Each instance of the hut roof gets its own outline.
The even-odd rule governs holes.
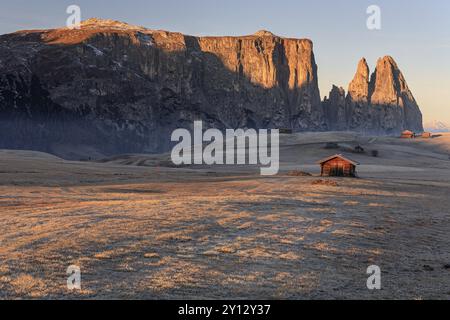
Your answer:
[[[359,165],[359,163],[346,157],[341,154],[338,154],[331,156],[321,160],[316,163],[321,164],[322,164],[331,160],[335,158],[339,158],[352,164],[356,166],[357,165]]]
[[[409,130],[406,130],[402,132],[402,135],[411,135],[415,133]]]

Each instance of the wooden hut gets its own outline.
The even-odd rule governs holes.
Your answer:
[[[345,157],[341,154],[334,155],[317,162],[321,165],[321,176],[330,176],[351,177],[356,177],[356,167],[359,163]]]
[[[292,129],[284,128],[280,128],[279,131],[280,134],[293,134],[293,130]]]
[[[353,151],[353,152],[358,153],[365,153],[365,149],[361,146],[359,145],[355,147]]]
[[[432,138],[432,133],[430,132],[424,132],[421,137],[424,138],[428,138],[426,139]]]
[[[415,138],[415,133],[411,131],[407,130],[406,130],[402,132],[401,138],[407,139],[411,139]]]

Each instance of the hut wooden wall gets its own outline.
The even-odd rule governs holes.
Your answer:
[[[354,176],[355,174],[355,166],[352,164],[342,159],[336,158],[322,164],[322,175],[327,176],[332,175],[334,167],[337,171],[340,168],[342,168],[344,177],[345,176]]]

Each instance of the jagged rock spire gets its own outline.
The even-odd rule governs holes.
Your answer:
[[[367,103],[369,100],[369,68],[366,60],[367,59],[363,58],[359,61],[356,73],[352,81],[349,86],[348,93],[352,100],[356,102],[360,102]]]
[[[376,70],[372,75],[369,87],[370,100],[372,105],[394,106],[399,108],[403,118],[403,125],[404,129],[416,131],[423,131],[422,114],[411,91],[410,90],[403,75],[394,59],[390,56],[386,56],[378,60]]]
[[[366,59],[362,58],[359,62],[355,76],[349,85],[348,94],[343,105],[342,98],[343,92],[335,86],[330,94],[330,98],[324,104],[329,129],[341,130],[345,125],[346,129],[367,132],[397,134],[406,129],[418,132],[423,131],[422,114],[409,88],[403,75],[394,59],[388,55],[378,60],[376,69],[369,79],[369,68]]]
[[[404,93],[413,101],[415,101],[408,87],[405,79],[397,64],[393,58],[389,56],[386,56],[378,60],[376,69],[372,76],[370,84],[371,97],[371,101],[373,104],[403,106],[403,101],[399,101],[399,99]]]

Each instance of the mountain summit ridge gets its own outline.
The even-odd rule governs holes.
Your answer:
[[[118,28],[133,30],[152,30],[141,26],[134,25],[124,22],[116,20],[110,19],[103,19],[94,17],[81,21],[80,26],[82,28],[93,27]]]

